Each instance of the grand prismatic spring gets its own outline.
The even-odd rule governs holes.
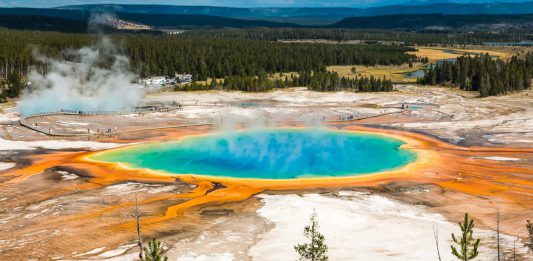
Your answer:
[[[70,213],[50,219],[46,216],[33,218],[40,226],[14,227],[9,233],[20,239],[36,230],[53,229],[58,223],[65,224],[68,234],[45,239],[61,245],[77,242],[79,233],[84,233],[88,239],[99,239],[81,251],[88,252],[102,244],[118,248],[122,242],[131,242],[135,224],[134,218],[127,215],[135,205],[132,196],[115,189],[126,188],[137,191],[143,187],[139,203],[143,211],[142,225],[144,234],[159,237],[167,235],[169,231],[206,231],[203,226],[207,222],[215,222],[220,215],[233,218],[250,216],[261,193],[285,195],[353,188],[375,191],[387,191],[394,196],[396,188],[407,191],[401,196],[432,205],[453,218],[456,211],[448,211],[447,206],[451,205],[474,210],[482,224],[492,224],[492,203],[483,198],[504,202],[507,211],[519,213],[506,221],[507,224],[527,217],[531,200],[522,196],[530,192],[531,181],[520,177],[532,174],[531,169],[512,163],[487,160],[488,156],[529,158],[533,151],[527,148],[477,147],[463,147],[441,141],[429,136],[412,132],[343,124],[338,126],[331,124],[321,129],[307,128],[301,125],[288,125],[264,129],[240,128],[231,132],[218,132],[216,128],[201,126],[149,130],[103,139],[108,142],[127,141],[125,146],[92,150],[61,150],[23,155],[23,162],[31,162],[2,172],[4,192],[14,195],[22,194],[46,201],[48,197],[65,197],[65,202],[80,202],[76,210],[64,209]],[[74,173],[79,178],[57,181],[51,172]],[[103,203],[99,203],[93,195],[101,190]],[[60,184],[66,187],[57,189],[49,184]],[[87,232],[86,226],[98,228]],[[167,186],[173,190],[163,191]],[[450,199],[451,192],[456,198]],[[189,235],[175,232],[181,236]]]
[[[118,162],[133,168],[142,168],[174,174],[191,174],[232,178],[273,179],[277,180],[310,177],[337,177],[367,174],[391,170],[407,164],[417,159],[415,153],[399,147],[405,142],[385,136],[318,129],[275,129],[222,133],[189,137],[180,140],[134,146],[102,153],[91,157],[91,159],[107,162]]]

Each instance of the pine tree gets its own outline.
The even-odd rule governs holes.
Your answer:
[[[528,251],[533,252],[533,222],[532,224],[530,220],[527,220],[526,227],[528,235],[527,241],[526,241],[525,245],[528,249]]]
[[[165,251],[164,251],[163,247],[159,241],[154,238],[149,242],[149,246],[148,248],[144,247],[144,260],[141,261],[167,261],[168,257],[163,255]]]
[[[7,97],[11,98],[15,98],[19,96],[24,86],[24,83],[22,77],[19,73],[15,72],[14,72],[10,74],[9,74],[7,79],[8,81],[8,86],[9,86],[6,91],[6,93]]]
[[[216,80],[217,79],[211,79],[209,87],[211,88],[209,89],[214,89],[217,85],[218,84]]]
[[[324,237],[318,230],[319,226],[316,217],[316,211],[313,209],[313,213],[310,219],[312,225],[304,227],[304,236],[308,238],[311,241],[308,243],[300,244],[294,247],[295,251],[300,255],[299,261],[327,261],[328,259],[327,255],[328,248],[324,241],[326,241]]]
[[[423,77],[418,80],[418,83],[435,85],[436,84],[445,84],[450,83],[456,86],[460,86],[461,89],[469,91],[479,91],[481,97],[503,94],[515,91],[519,91],[531,88],[531,75],[533,74],[532,53],[528,53],[525,59],[514,56],[510,59],[506,61],[498,59],[493,59],[487,54],[473,57],[467,56],[459,57],[455,63],[441,63],[434,66]]]
[[[478,246],[481,239],[474,240],[473,235],[474,221],[468,218],[468,213],[465,213],[464,219],[464,223],[458,223],[461,229],[462,235],[459,239],[452,233],[452,238],[455,243],[461,247],[459,251],[455,246],[451,245],[452,254],[460,260],[464,261],[473,260],[479,254],[478,250]]]

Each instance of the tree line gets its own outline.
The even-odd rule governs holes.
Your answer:
[[[22,76],[16,72],[15,72],[8,74],[7,79],[0,79],[0,103],[6,102],[8,98],[15,98],[19,96],[22,91],[24,87],[24,82]]]
[[[345,90],[364,92],[384,92],[393,91],[393,86],[392,81],[385,79],[376,78],[372,76],[368,77],[357,77],[353,78],[341,77],[335,72],[320,72],[312,74],[307,72],[302,74],[297,80],[300,86],[307,86],[310,90],[326,92]]]
[[[340,91],[343,90],[361,92],[388,92],[393,90],[393,86],[392,81],[373,77],[357,77],[353,78],[341,77],[336,72],[320,71],[307,71],[283,77],[270,77],[263,71],[257,76],[229,76],[218,82],[215,79],[206,84],[194,83],[183,86],[177,86],[175,90],[189,91],[208,90],[218,89],[251,92],[263,92],[272,90],[278,88],[301,87],[306,87],[310,90],[324,92]]]
[[[376,45],[341,45],[298,43],[284,43],[256,40],[230,39],[223,39],[183,36],[163,36],[159,37],[139,37],[128,39],[126,53],[131,58],[132,64],[140,75],[169,74],[175,72],[191,73],[199,80],[204,80],[208,78],[221,78],[234,75],[247,76],[256,76],[262,71],[269,73],[274,73],[296,71],[323,71],[329,65],[350,65],[354,64],[371,65],[383,64],[392,65],[397,65],[418,59],[414,56],[405,53],[412,48],[396,46]]]
[[[118,49],[130,59],[133,71],[141,76],[158,75],[173,75],[177,72],[194,74],[196,80],[204,80],[208,78],[222,78],[233,75],[256,76],[262,71],[273,73],[293,71],[320,71],[331,65],[397,65],[416,60],[416,56],[407,54],[412,48],[388,45],[367,45],[291,43],[284,43],[251,39],[231,39],[201,36],[185,35],[115,34],[111,36]],[[68,58],[64,50],[78,48],[91,45],[100,40],[98,35],[32,31],[21,31],[0,29],[0,38],[2,42],[0,49],[0,78],[6,78],[13,70],[24,76],[32,67],[45,72],[47,67],[41,63],[32,55],[35,49],[43,55],[64,59]]]
[[[346,41],[357,40],[367,43],[375,43],[380,41],[384,41],[408,45],[418,45],[443,44],[447,45],[462,44],[482,44],[486,42],[510,42],[533,41],[533,34],[516,32],[470,32],[466,33],[460,32],[449,33],[405,31],[395,30],[371,29],[346,29],[292,28],[256,28],[254,29],[242,29],[194,30],[186,32],[187,35],[217,38],[226,38],[249,39],[273,41],[294,40],[310,40],[321,39],[341,42]]]
[[[472,57],[468,56],[459,57],[455,62],[443,62],[430,67],[430,68],[422,78],[418,79],[418,83],[433,85],[439,84],[444,85],[459,86],[462,90],[473,91],[478,91],[481,97],[485,97],[530,89],[533,75],[533,53],[528,53],[525,58],[521,58],[514,56],[507,61],[499,59],[494,59],[487,54],[480,55]]]

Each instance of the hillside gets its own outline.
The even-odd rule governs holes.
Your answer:
[[[533,13],[533,1],[520,3],[502,3],[480,4],[436,3],[432,4],[415,3],[408,5],[394,5],[378,7],[362,8],[241,8],[206,6],[187,6],[165,5],[128,5],[110,4],[76,5],[59,7],[58,9],[69,10],[100,11],[127,13],[190,14],[199,14],[229,17],[262,19],[283,18],[283,19],[294,18],[306,18],[339,19],[356,16],[371,16],[401,14],[429,14],[433,13],[452,14],[522,14]]]
[[[210,27],[219,28],[226,27],[239,28],[262,27],[300,27],[295,24],[249,19],[242,19],[223,17],[208,15],[182,14],[159,14],[137,13],[120,13],[113,13],[117,18],[141,23],[156,27]],[[2,17],[10,15],[10,22],[7,21],[0,25],[8,28],[27,29],[43,27],[46,24],[63,24],[59,27],[68,27],[68,24],[64,24],[64,20],[77,21],[72,24],[71,32],[79,29],[79,21],[86,23],[91,17],[92,11],[80,10],[47,9],[27,8],[0,8],[0,14]],[[22,20],[26,17],[31,20],[24,22],[14,22],[15,17]],[[33,20],[38,16],[40,20]],[[59,31],[68,31],[70,30],[64,29]],[[29,21],[35,21],[31,24]]]
[[[350,17],[325,25],[305,25],[294,23],[255,19],[226,17],[202,14],[131,13],[127,12],[117,12],[113,14],[116,18],[148,25],[157,28],[182,28],[186,29],[205,28],[255,28],[259,27],[276,28],[326,28],[363,29],[384,29],[417,30],[466,32],[475,31],[533,33],[533,14],[505,15],[491,15],[487,14],[473,15],[414,14],[402,14],[379,16],[362,16]],[[86,32],[87,24],[96,11],[82,10],[48,9],[16,8],[0,8],[0,27],[19,29],[48,30],[71,32]],[[301,18],[304,22],[312,19]]]
[[[219,28],[224,27],[240,28],[263,27],[269,27],[273,28],[278,27],[301,27],[298,25],[294,24],[269,21],[246,19],[239,19],[209,15],[181,14],[149,14],[127,13],[116,13],[117,17],[125,20],[134,21],[156,27],[164,27],[168,28],[183,27],[204,27],[202,26]]]
[[[87,22],[83,21],[66,19],[60,18],[37,15],[0,15],[0,27],[15,29],[30,30],[52,31],[69,32],[87,32]]]
[[[459,30],[478,31],[482,29],[491,31],[513,29],[531,33],[533,30],[533,14],[519,15],[453,15],[431,14],[407,15],[400,14],[398,15],[376,16],[370,17],[354,17],[346,18],[327,27],[330,28],[365,28],[388,29],[421,30],[452,30],[456,31]]]

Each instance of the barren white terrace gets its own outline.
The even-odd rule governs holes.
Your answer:
[[[213,223],[205,225],[206,229],[199,235],[178,241],[169,247],[168,255],[170,260],[194,261],[215,260],[273,260],[297,260],[297,255],[292,246],[307,241],[303,234],[304,227],[308,224],[311,213],[315,208],[320,227],[319,231],[324,235],[329,249],[328,255],[331,260],[374,260],[378,261],[399,260],[437,260],[437,252],[434,239],[433,226],[438,230],[440,253],[443,260],[455,260],[450,251],[451,233],[460,233],[459,226],[425,207],[406,204],[378,195],[368,193],[349,191],[340,191],[335,193],[294,195],[259,195],[262,205],[257,211],[260,218],[243,214],[222,217]],[[479,260],[492,260],[495,253],[496,235],[494,231],[475,229],[474,236],[481,239]],[[136,246],[130,245],[129,251],[120,248],[115,250],[101,251],[100,258],[109,257],[110,253],[117,254],[109,260],[134,260],[137,255]],[[501,234],[501,243],[508,255],[517,238]],[[516,241],[517,254],[528,252],[520,241]]]

